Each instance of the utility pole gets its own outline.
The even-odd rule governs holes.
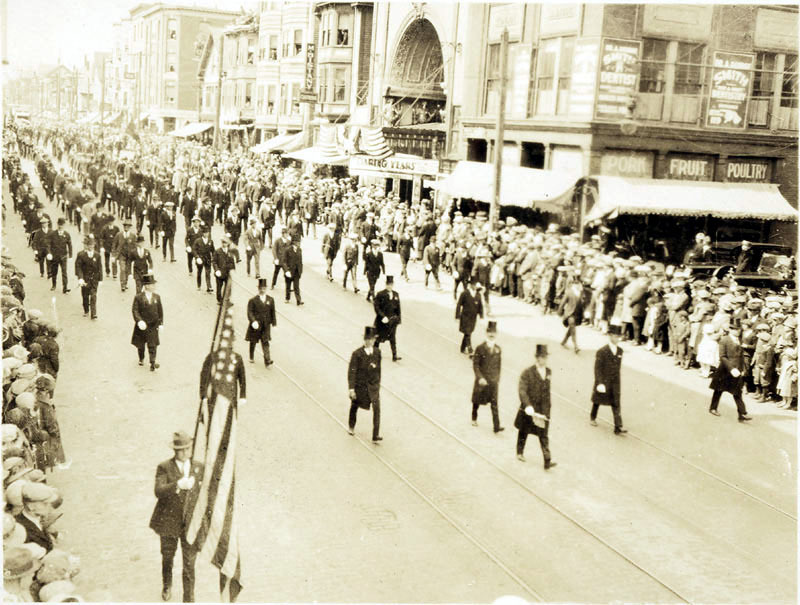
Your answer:
[[[101,129],[100,136],[102,141],[103,136],[104,116],[105,92],[105,72],[106,62],[104,58],[102,62],[101,83],[101,89],[100,112],[100,125]]]
[[[508,31],[505,27],[501,38],[500,53],[500,89],[494,151],[494,158],[495,168],[493,197],[490,206],[489,220],[491,233],[495,232],[495,223],[498,218],[500,201],[504,132],[506,92],[507,82],[506,82],[508,43]]]
[[[458,27],[460,8],[460,3],[455,1],[453,11],[454,35],[450,52],[450,63],[447,70],[446,81],[446,95],[447,93],[445,115],[445,147],[442,154],[443,157],[449,159],[451,154],[453,122],[453,92],[455,76],[455,67],[458,50]]]
[[[222,86],[223,82],[223,60],[224,38],[224,33],[220,31],[219,38],[218,61],[218,82],[216,94],[215,120],[214,141],[214,147],[217,148],[221,147],[220,117],[221,111]]]

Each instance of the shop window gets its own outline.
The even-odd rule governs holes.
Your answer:
[[[348,85],[347,68],[336,67],[333,71],[333,103],[343,103],[347,102],[347,89]]]
[[[568,106],[569,90],[571,82],[573,53],[574,51],[575,38],[570,37],[568,38],[562,38],[559,60],[556,108],[556,114],[566,114],[568,111]]]
[[[300,103],[299,99],[300,93],[300,83],[293,83],[291,88],[292,100],[291,111],[292,115],[300,115]]]
[[[666,58],[668,42],[665,40],[660,40],[648,38],[643,38],[642,55],[639,88],[639,92],[646,93],[663,94],[664,90]]]
[[[303,29],[294,29],[294,40],[293,44],[294,56],[300,55],[302,51],[303,37]]]
[[[770,105],[772,100],[777,55],[774,53],[760,52],[756,54],[755,68],[753,74],[753,88],[748,110],[748,126],[765,128],[769,126]]]
[[[278,35],[269,35],[269,61],[278,61]]]
[[[696,96],[700,94],[703,80],[703,65],[705,46],[702,44],[687,42],[679,42],[675,70],[675,77],[674,94],[679,95],[687,95]]]
[[[346,13],[338,15],[338,20],[336,44],[338,46],[350,46],[350,33],[352,28],[353,18],[353,13]]]
[[[252,83],[248,82],[245,86],[244,101],[244,105],[247,109],[252,107]]]
[[[784,108],[798,108],[798,55],[794,54],[787,54],[785,58],[785,62],[781,92],[780,106]]]
[[[548,114],[554,112],[554,86],[557,63],[558,59],[559,43],[559,39],[553,39],[543,42],[539,52],[536,82],[536,114]]]

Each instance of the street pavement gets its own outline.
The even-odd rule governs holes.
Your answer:
[[[442,277],[443,290],[425,289],[420,264],[411,264],[411,283],[400,282],[397,255],[385,254],[403,303],[403,322],[397,333],[402,361],[393,365],[387,344],[383,344],[382,445],[371,444],[371,413],[360,411],[355,437],[347,435],[347,360],[375,315],[364,298],[366,279],[359,274],[361,295],[341,288],[342,265],[335,262],[335,283],[326,281],[319,239],[304,239],[303,307],[283,303],[283,279],[272,293],[280,313],[271,346],[275,366],[247,365],[248,398],[240,413],[237,479],[244,601],[413,602],[486,602],[507,594],[531,600],[587,602],[796,602],[796,415],[746,398],[753,421],[748,426],[736,422],[735,406],[725,396],[720,418],[708,415],[708,380],[675,367],[671,359],[624,345],[622,412],[629,434],[615,437],[608,409],[602,409],[599,427],[588,425],[594,352],[606,339],[588,328],[579,328],[580,355],[558,347],[563,328],[558,319],[512,299],[492,297],[504,359],[499,404],[504,433],[492,434],[489,409],[481,408],[478,428],[470,424],[472,374],[470,360],[459,353],[451,280]],[[62,366],[55,398],[70,467],[51,476],[65,496],[64,545],[82,557],[81,588],[106,591],[113,601],[154,601],[160,597],[158,537],[146,526],[154,503],[153,482],[156,463],[171,456],[168,439],[177,428],[192,431],[197,411],[199,370],[210,343],[217,306],[213,295],[197,291],[186,270],[182,223],[176,237],[176,263],[162,263],[160,250],[151,250],[166,318],[156,373],[138,366],[131,342],[133,287],[122,294],[118,280],[106,279],[99,289],[97,322],[84,318],[71,260],[71,293],[52,292],[35,265],[9,201],[3,240],[28,276],[26,306],[38,307],[62,326]],[[525,464],[515,458],[518,376],[533,360],[534,343],[548,343],[553,371],[552,454],[559,467],[544,472],[537,439],[528,439]],[[245,303],[255,292],[255,279],[245,276],[244,260],[235,273],[233,293],[239,351],[247,357]],[[197,600],[218,601],[216,571],[204,561],[198,562]],[[271,277],[271,253],[264,251],[262,265]],[[485,321],[477,329],[473,342],[481,342]],[[82,239],[70,228],[76,253]],[[180,598],[179,574],[172,595]],[[36,182],[32,163],[23,163]]]

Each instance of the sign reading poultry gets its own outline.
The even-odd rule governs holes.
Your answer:
[[[754,55],[743,53],[733,53],[716,51],[714,54],[711,84],[706,119],[706,125],[710,127],[735,128],[744,128],[746,124],[746,115],[748,96],[752,78],[752,71],[754,63]]]

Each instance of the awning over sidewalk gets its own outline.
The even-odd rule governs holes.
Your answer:
[[[203,132],[213,127],[213,123],[201,122],[193,122],[187,124],[168,133],[170,136],[179,137],[189,137]]]
[[[605,218],[612,218],[624,214],[684,216],[712,216],[722,218],[797,221],[798,213],[781,194],[777,185],[757,183],[729,183],[616,177],[612,176],[593,176],[586,179],[592,191],[595,202],[585,218],[585,223]]]
[[[575,183],[574,178],[559,172],[515,166],[504,165],[502,169],[500,204],[504,206],[510,205],[535,209],[547,212],[560,212],[565,204],[571,200]],[[434,184],[434,188],[452,197],[472,199],[488,203],[493,202],[494,164],[469,161],[459,161],[454,171],[444,179]]]
[[[287,150],[294,151],[298,149],[302,146],[302,141],[303,133],[278,135],[255,146],[251,147],[250,151],[257,153],[262,153],[277,152],[283,150]]]
[[[313,146],[297,151],[284,154],[284,157],[288,158],[317,164],[346,166],[348,163],[348,156],[336,153],[331,155],[329,148]]]

